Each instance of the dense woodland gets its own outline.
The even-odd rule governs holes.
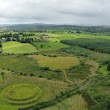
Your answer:
[[[103,53],[107,53],[110,54],[110,40],[104,39],[97,39],[99,38],[95,39],[89,39],[83,38],[83,39],[69,40],[63,40],[60,42],[71,46],[79,46],[90,50]]]

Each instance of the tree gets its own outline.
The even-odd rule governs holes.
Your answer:
[[[110,63],[107,67],[107,70],[110,71]]]
[[[0,41],[0,47],[2,47],[2,43]]]
[[[41,48],[43,48],[43,45],[40,45]]]
[[[3,72],[1,72],[2,79],[4,79],[4,77],[5,73]]]

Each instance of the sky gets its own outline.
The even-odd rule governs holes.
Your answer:
[[[0,0],[0,24],[15,24],[34,23],[38,23],[55,24],[60,24],[79,25],[110,25],[110,0]]]

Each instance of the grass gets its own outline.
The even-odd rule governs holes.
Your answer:
[[[36,48],[30,44],[26,43],[21,43],[14,41],[9,41],[11,42],[7,42],[3,43],[3,49],[2,47],[3,53],[8,53],[13,54],[11,53],[15,54],[28,53],[37,52]]]
[[[72,40],[80,38],[99,38],[110,39],[110,37],[106,35],[96,35],[83,33],[79,34],[76,33],[72,34],[66,33],[54,34],[48,33],[49,37],[50,36],[58,38],[56,39],[60,41],[61,40]]]
[[[0,59],[0,68],[2,69],[3,67],[3,69],[16,72],[16,74],[21,72],[24,73],[28,74],[29,73],[36,73],[38,70],[38,64],[36,63],[37,62],[24,56],[20,56],[14,55],[12,56],[1,56]]]
[[[63,80],[64,78],[61,72],[56,73],[58,72],[56,72],[47,70],[48,71],[43,70],[42,71],[40,66],[39,68],[39,66],[35,59],[29,58],[24,56],[18,55],[11,55],[9,56],[1,56],[0,59],[0,65],[1,71],[4,71],[5,70],[13,72],[13,74],[22,75],[28,75],[32,74],[36,76],[43,77],[49,79],[59,80]]]
[[[39,103],[41,102],[50,100],[56,96],[56,95],[60,94],[61,91],[65,91],[69,89],[70,89],[70,88],[67,83],[62,82],[58,81],[47,80],[47,79],[35,77],[25,76],[21,76],[9,74],[7,74],[6,73],[4,82],[0,87],[0,96],[3,96],[3,94],[7,93],[8,97],[9,95],[10,97],[10,91],[14,94],[11,95],[11,99],[15,98],[14,99],[14,100],[18,99],[23,100],[22,98],[24,98],[26,101],[13,101],[8,99],[8,100],[6,99],[7,97],[3,101],[4,97],[0,98],[0,108],[2,108],[2,110],[18,110],[18,108],[23,108],[29,106],[37,104],[35,103]],[[30,94],[30,95],[26,94],[24,95],[26,96],[21,97],[21,93],[23,96],[24,92],[26,92]],[[40,92],[39,91],[39,87],[42,92],[42,95],[41,93],[39,99],[38,97]],[[36,91],[37,89],[37,93],[36,97],[33,98],[34,94]],[[26,98],[30,98],[30,96],[32,96],[32,99],[28,100],[25,99]],[[24,89],[28,90],[30,91],[24,91]],[[26,87],[26,88],[24,87],[25,85]],[[16,91],[14,92],[12,92],[12,91]],[[9,109],[6,108],[10,107],[9,108]],[[30,89],[31,87],[31,91]],[[30,102],[31,100],[31,104]],[[28,87],[30,88],[27,88]],[[39,100],[36,100],[37,99]]]
[[[76,95],[74,96],[73,96],[55,105],[54,106],[43,109],[41,110],[88,110],[88,108],[86,102],[85,103],[81,95]]]
[[[84,80],[91,75],[90,68],[91,70],[91,66],[87,64],[81,64],[75,67],[70,68],[67,72],[67,76],[70,80],[75,82],[75,80],[77,84],[78,80],[82,80],[83,81]]]
[[[64,48],[66,49],[62,49],[60,50],[69,54],[73,54],[73,55],[86,57],[95,61],[99,63],[102,63],[109,60],[110,59],[110,55],[108,54],[96,52],[80,47],[76,46],[72,46],[74,47]]]
[[[0,84],[1,84],[3,80],[2,77],[1,72],[0,74]]]
[[[79,65],[79,59],[75,57],[50,57],[39,55],[35,56],[37,55],[31,55],[33,56],[28,56],[35,59],[36,59],[38,63],[41,67],[48,67],[53,70],[56,69],[62,69],[60,70],[69,69],[71,67],[73,67]]]
[[[110,83],[110,77],[108,76],[100,76],[98,77],[94,77],[94,78],[91,82],[86,88],[86,89],[91,96],[98,101],[101,101],[101,98],[103,98],[108,95],[109,97],[110,93],[110,87],[109,89]]]
[[[6,74],[11,72],[3,69],[0,69],[0,83],[1,85],[3,81],[1,73],[4,72]]]
[[[40,88],[34,85],[30,84],[15,84],[10,86],[9,86],[2,91],[0,95],[2,101],[6,101],[8,103],[14,105],[12,104],[17,105],[22,105],[30,103],[28,104],[30,104],[37,101],[40,96],[41,96],[42,92]]]
[[[54,50],[58,50],[62,48],[66,48],[70,46],[57,42],[34,42],[33,45],[37,47],[36,48],[40,51]]]
[[[99,72],[102,74],[106,75],[110,73],[109,72],[107,69],[107,65],[104,65],[106,66],[101,66],[103,67],[99,68]]]

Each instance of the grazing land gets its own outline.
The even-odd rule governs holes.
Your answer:
[[[66,48],[70,46],[57,42],[34,42],[33,44],[39,51],[43,51],[54,50],[58,50],[62,48]]]
[[[66,69],[70,69],[68,68],[73,67],[79,65],[79,59],[74,57],[50,57],[39,55],[36,56],[34,55],[29,57],[34,58],[38,61],[38,64],[42,67],[49,67],[49,68],[54,70],[57,69],[63,70]]]
[[[30,44],[27,43],[25,44],[13,41],[9,42],[3,43],[3,48],[2,49],[3,53],[15,54],[26,53],[32,53],[37,52],[36,48]]]

